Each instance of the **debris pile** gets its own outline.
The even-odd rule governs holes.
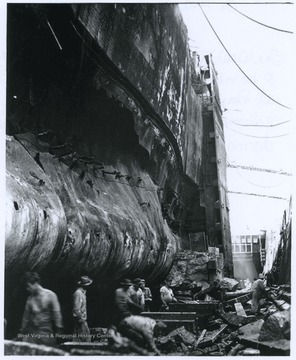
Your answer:
[[[162,355],[179,356],[261,356],[285,356],[290,355],[290,309],[291,291],[290,287],[284,286],[271,287],[267,289],[265,298],[260,300],[260,311],[256,314],[251,314],[251,301],[252,295],[250,289],[243,294],[235,283],[227,280],[219,282],[223,285],[224,300],[213,299],[207,292],[205,300],[192,300],[196,293],[188,301],[183,298],[180,302],[170,304],[167,312],[143,312],[141,315],[163,322],[167,325],[166,332],[156,339],[156,345]],[[125,355],[154,355],[123,336],[115,328],[113,338],[109,328],[91,328],[91,342],[85,343],[66,342],[60,345],[60,349],[56,349],[19,342],[5,341],[5,354],[60,355],[110,355],[114,356]],[[188,297],[192,288],[189,283],[188,288],[184,290]],[[200,293],[212,286],[200,286]]]
[[[175,291],[178,299],[182,299],[180,303],[171,304],[169,311],[180,314],[179,318],[185,318],[186,314],[196,313],[196,331],[191,332],[183,326],[178,327],[166,335],[157,340],[157,345],[163,354],[170,355],[209,356],[225,356],[284,355],[290,355],[290,287],[284,285],[268,288],[266,292],[266,297],[260,301],[260,311],[256,314],[251,314],[251,301],[252,295],[250,285],[245,289],[240,289],[239,283],[232,279],[225,278],[219,284],[220,292],[213,294],[217,299],[210,296],[214,293],[209,291],[211,285],[200,287],[199,292],[192,295],[193,299],[197,294],[204,293],[206,300],[185,300],[182,292],[189,296],[189,289],[197,289],[190,284],[187,289],[181,288]],[[154,318],[158,320],[157,313],[153,313]]]
[[[224,280],[219,283],[224,285],[224,300],[216,300],[207,294],[206,300],[191,300],[194,296],[189,290],[197,287],[190,284],[183,290],[189,300],[185,300],[185,295],[180,302],[170,304],[168,312],[143,312],[142,315],[166,323],[167,331],[164,335],[156,339],[156,345],[163,355],[178,356],[256,356],[276,355],[281,356],[290,354],[290,305],[289,300],[290,289],[285,286],[272,287],[267,290],[266,298],[261,300],[259,313],[255,315],[250,313],[252,295],[250,289],[240,289],[237,283],[222,279]],[[93,348],[88,350],[68,350],[70,354],[91,355],[112,353],[112,355],[135,354],[148,355],[152,353],[144,352],[139,348],[120,348],[115,349],[107,345],[106,331],[96,329],[97,333],[102,335],[94,339]],[[200,288],[201,292],[212,286],[203,284]]]

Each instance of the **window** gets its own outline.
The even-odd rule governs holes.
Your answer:
[[[256,243],[258,243],[258,236],[253,236],[252,239],[253,237],[253,241],[254,245]]]
[[[244,235],[240,236],[236,236],[232,237],[232,252],[235,253],[252,253],[253,249],[252,242],[252,239],[254,243],[254,237],[257,241],[258,243],[258,236],[254,236],[248,235],[247,236]]]
[[[232,249],[233,253],[251,253],[252,251],[252,244],[234,244],[233,246],[232,244]]]

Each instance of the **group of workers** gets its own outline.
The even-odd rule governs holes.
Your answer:
[[[115,304],[118,311],[120,320],[127,316],[132,314],[136,315],[144,311],[149,312],[151,307],[152,299],[152,294],[150,288],[145,286],[145,279],[136,278],[132,283],[130,279],[125,279],[121,281],[120,286],[115,292]],[[173,291],[169,285],[168,282],[164,282],[160,288],[160,292],[161,306],[160,311],[167,311],[169,308],[169,304],[177,301],[174,295]]]
[[[18,340],[50,346],[56,346],[59,339],[71,338],[75,342],[86,342],[91,341],[90,331],[87,321],[87,289],[94,281],[87,276],[81,276],[77,283],[76,289],[73,295],[73,305],[72,309],[73,321],[73,333],[65,337],[61,309],[57,295],[52,291],[42,287],[40,277],[36,272],[27,272],[24,277],[25,286],[29,294],[26,303],[21,326],[18,336]],[[113,346],[121,346],[125,345],[143,353],[150,351],[160,354],[155,345],[154,337],[160,334],[166,326],[164,323],[156,321],[146,316],[141,316],[141,312],[149,312],[152,301],[152,294],[150,288],[145,286],[145,280],[138,278],[133,281],[126,279],[122,280],[119,287],[115,291],[114,298],[114,302],[118,317],[109,328],[108,331]],[[172,290],[168,283],[163,283],[160,289],[160,295],[162,303],[161,311],[168,310],[168,306],[170,302],[177,302]]]
[[[115,304],[118,314],[117,321],[113,321],[119,326],[112,325],[109,329],[109,333],[113,342],[113,346],[120,345],[127,343],[122,340],[123,335],[132,350],[136,346],[140,346],[140,349],[147,349],[159,355],[161,355],[155,344],[154,338],[160,335],[166,326],[163,322],[154,320],[146,316],[141,316],[142,311],[149,312],[152,300],[152,294],[150,288],[146,287],[144,279],[137,278],[132,283],[130,279],[125,279],[120,283],[120,287],[115,291]],[[160,296],[162,304],[160,311],[167,311],[169,308],[169,303],[177,302],[172,290],[167,282],[162,284],[160,291]]]
[[[112,324],[108,330],[113,347],[126,345],[132,349],[141,349],[143,354],[147,351],[151,351],[157,354],[160,354],[155,345],[154,337],[160,334],[165,327],[164,323],[153,320],[146,315],[141,315],[142,312],[149,312],[152,301],[152,294],[150,288],[146,287],[144,279],[137,278],[133,282],[128,279],[123,279],[114,294],[114,303],[117,313],[117,317],[113,318]],[[27,272],[24,277],[26,288],[29,293],[26,303],[21,326],[18,336],[23,341],[52,346],[56,346],[58,338],[66,338],[63,334],[63,324],[60,305],[57,296],[53,291],[46,289],[41,286],[40,278],[38,274],[34,272]],[[72,310],[73,320],[73,332],[71,336],[72,341],[77,342],[86,342],[91,341],[91,336],[87,321],[87,299],[86,297],[87,289],[94,281],[87,276],[81,276],[77,283],[76,289],[73,295],[73,306]],[[254,281],[252,288],[252,304],[251,311],[256,315],[259,311],[259,305],[261,298],[266,294],[266,289],[263,274],[259,274],[259,278]],[[158,311],[169,311],[169,304],[179,301],[175,298],[173,291],[167,282],[161,284],[160,291],[161,307]]]

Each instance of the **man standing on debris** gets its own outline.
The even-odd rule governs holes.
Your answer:
[[[142,290],[144,294],[144,298],[145,304],[144,311],[149,312],[150,310],[150,306],[152,302],[152,294],[150,288],[145,286],[145,281],[143,278],[141,281],[141,286],[140,284],[141,290]]]
[[[73,341],[82,342],[86,342],[90,341],[90,331],[87,322],[87,314],[86,293],[86,289],[93,281],[87,276],[81,276],[77,284],[78,286],[76,290],[73,295],[73,307],[74,329],[74,334]]]
[[[24,276],[24,282],[30,294],[27,300],[21,326],[20,333],[22,336],[22,340],[30,343],[41,344],[49,346],[55,346],[56,344],[55,333],[61,333],[63,327],[62,322],[62,318],[59,301],[55,293],[50,290],[43,288],[40,283],[40,278],[38,274],[34,272],[27,272]]]
[[[261,272],[258,279],[254,281],[252,288],[252,299],[251,312],[255,314],[259,314],[260,304],[259,304],[261,299],[262,299],[266,292],[266,290],[264,282],[263,283],[264,276]]]
[[[169,309],[169,304],[172,303],[178,302],[178,301],[175,297],[172,289],[167,281],[165,281],[162,285],[160,289],[160,296],[162,304],[160,311],[168,311]]]
[[[114,296],[115,305],[117,312],[117,318],[112,321],[116,324],[126,317],[131,315],[134,313],[139,313],[143,310],[142,309],[138,304],[133,302],[130,296],[130,289],[132,285],[132,284],[131,280],[127,279],[123,279],[120,284],[120,287],[115,290],[115,298]]]
[[[151,351],[155,352],[157,355],[161,355],[160,351],[156,348],[154,337],[161,336],[163,330],[167,326],[162,322],[158,322],[150,318],[136,315],[132,315],[123,319],[119,325],[118,329],[120,333],[132,340],[139,346],[143,347],[143,348],[147,347]]]
[[[140,311],[138,312],[137,311],[134,313],[138,313],[143,311],[145,306],[144,294],[141,288],[141,284],[142,280],[139,278],[138,278],[134,280],[133,284],[129,289],[129,294],[132,301],[138,305],[139,305],[140,309]]]

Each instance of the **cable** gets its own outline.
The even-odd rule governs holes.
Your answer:
[[[262,197],[271,198],[276,199],[283,200],[287,201],[289,199],[280,197],[265,195],[253,193],[236,192],[234,191],[228,191],[228,193],[243,195],[255,196]]]
[[[232,120],[227,117],[222,117],[225,119],[226,119],[239,126],[250,127],[273,127],[278,126],[289,122],[292,120],[288,120],[280,123],[274,124],[265,124],[267,125],[259,124],[240,124]]]
[[[287,106],[282,104],[274,99],[266,93],[258,86],[257,86],[251,78],[245,73],[232,56],[227,49],[219,37],[208,18],[207,17],[201,6],[201,4],[198,4],[202,12],[211,28],[219,41],[231,59],[239,69],[250,82],[262,93],[272,101],[283,107],[291,110],[291,108]]]
[[[233,6],[228,3],[227,5],[240,14],[250,20],[261,25],[274,30],[287,33],[293,34],[293,32],[291,31],[284,30],[273,27],[260,22],[244,14],[237,9],[233,7]]]
[[[60,50],[63,50],[61,45],[51,25],[47,19],[47,23],[52,33],[52,34],[54,37]]]
[[[270,136],[258,136],[247,134],[242,133],[233,129],[226,124],[224,125],[232,131],[241,135],[242,135],[254,138],[263,138],[268,139],[282,137],[290,135],[289,133],[280,135]]]
[[[237,165],[231,164],[228,161],[227,163],[227,167],[234,168],[240,168],[245,170],[258,171],[273,173],[274,173],[287,176],[292,176],[292,174],[291,173],[283,172],[281,169],[280,171],[269,169],[259,168],[252,166]]]
[[[281,185],[287,181],[287,179],[286,179],[275,185],[271,186],[267,186],[261,185],[254,183],[253,182],[249,180],[240,173],[239,171],[235,170],[238,175],[250,184],[261,188],[273,188],[277,187]]]

